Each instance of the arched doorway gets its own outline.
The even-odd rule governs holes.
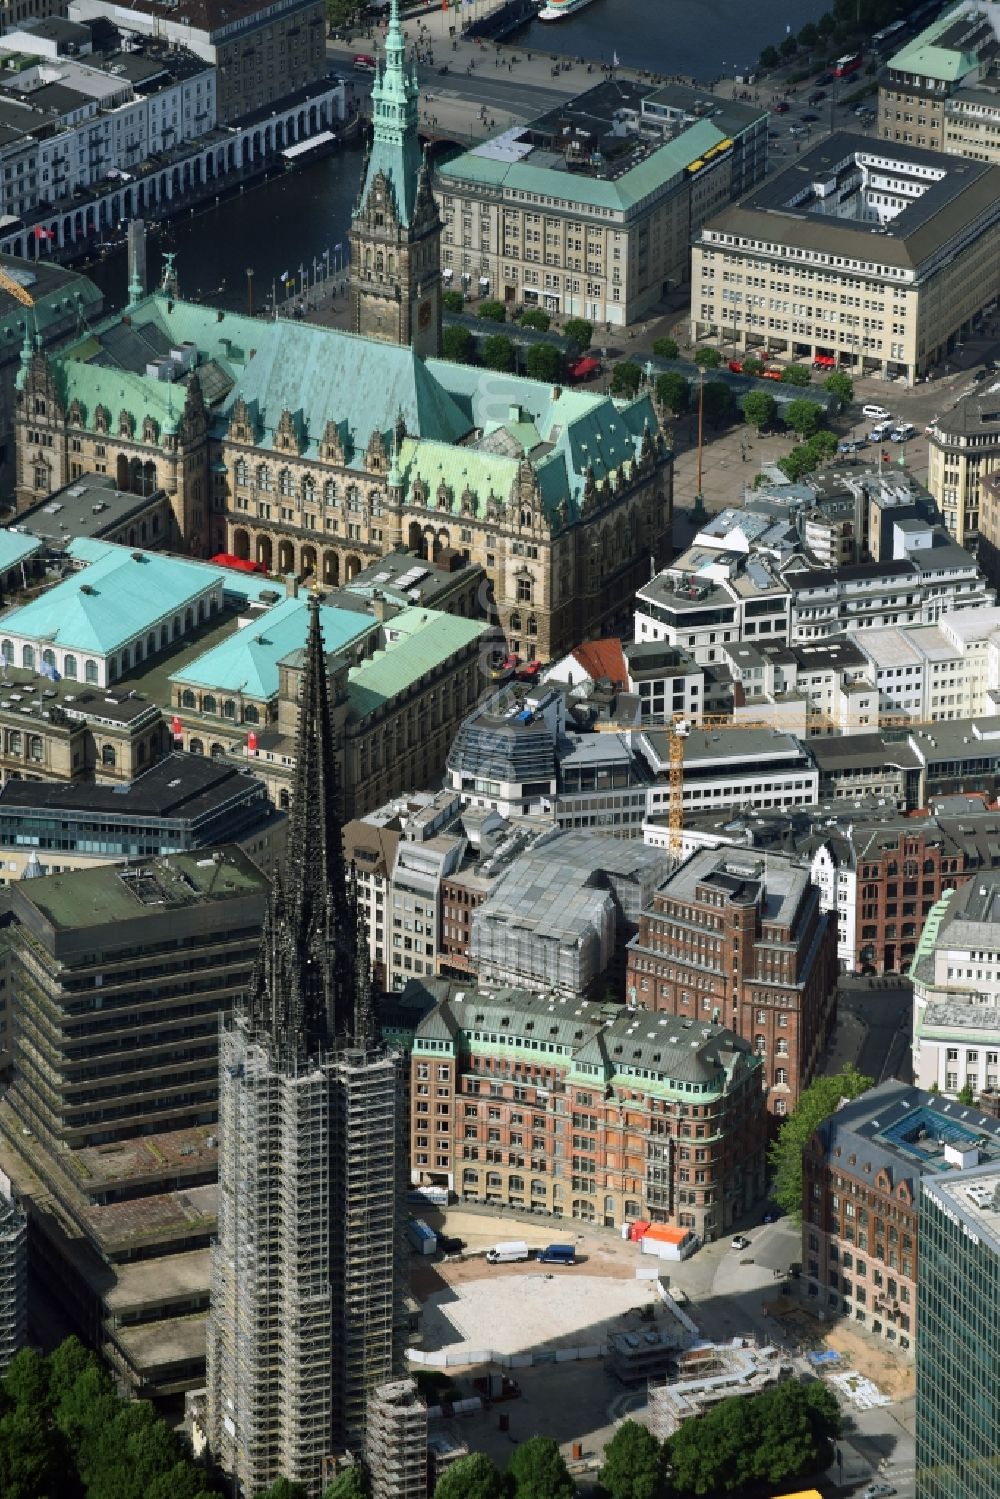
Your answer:
[[[340,570],[340,561],[339,556],[336,552],[326,551],[323,557],[323,582],[329,585],[337,586],[339,582]]]
[[[119,454],[116,466],[116,482],[119,492],[130,492],[130,467],[127,455]]]
[[[233,554],[241,560],[249,560],[250,554],[250,547],[249,534],[245,529],[237,528],[233,535]]]
[[[288,574],[295,571],[295,553],[293,544],[287,540],[281,540],[278,547],[278,571],[282,574]]]
[[[257,562],[263,565],[269,574],[273,571],[273,551],[271,538],[265,534],[259,535],[256,540]]]
[[[423,534],[420,524],[414,521],[410,523],[408,530],[408,539],[407,543],[409,550],[419,556],[423,556]]]
[[[354,578],[360,571],[362,565],[359,558],[353,554],[347,557],[345,564],[345,575],[348,581]]]
[[[303,579],[308,576],[315,576],[317,563],[315,548],[311,545],[302,547],[301,556],[301,575]]]

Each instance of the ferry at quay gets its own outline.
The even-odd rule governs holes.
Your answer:
[[[561,20],[590,4],[593,0],[548,0],[538,13],[538,20],[543,21],[556,21]]]

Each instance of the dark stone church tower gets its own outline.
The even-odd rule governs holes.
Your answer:
[[[373,135],[350,233],[351,254],[350,301],[352,332],[412,347],[422,357],[440,354],[441,330],[440,220],[431,190],[428,165],[421,153],[417,130],[419,89],[414,70],[408,70],[404,61],[405,43],[400,23],[398,0],[392,0],[385,49],[385,63],[372,88]]]

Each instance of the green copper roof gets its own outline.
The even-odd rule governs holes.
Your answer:
[[[0,620],[0,633],[28,637],[40,643],[97,655],[108,655],[165,617],[179,611],[224,577],[221,571],[149,551],[135,554],[124,548],[116,548],[22,607],[11,611]]]
[[[427,673],[439,669],[449,657],[490,630],[489,624],[428,609],[410,608],[386,621],[386,647],[352,669],[349,674],[349,695],[352,713],[357,718],[365,718]]]
[[[958,12],[966,8],[960,6],[941,15],[890,59],[889,68],[947,83],[956,83],[979,66],[976,50],[940,45],[941,37],[955,25]],[[970,16],[966,31],[971,28],[974,18]]]
[[[399,412],[410,432],[453,443],[467,435],[471,423],[459,405],[412,349],[308,324],[282,321],[263,325],[256,353],[243,371],[222,408],[225,417],[236,399],[242,396],[263,429],[262,446],[269,446],[284,410],[290,411],[305,442],[305,454],[315,456],[328,420],[336,423],[346,448],[361,456],[374,429],[388,436]]]
[[[278,662],[294,651],[305,647],[309,623],[307,598],[285,599],[171,676],[169,681],[184,686],[195,686],[267,700],[277,695],[279,682]],[[378,627],[377,622],[366,614],[321,605],[320,623],[327,652],[334,652]]]
[[[547,201],[579,203],[625,213],[632,209],[727,139],[710,120],[699,120],[675,138],[651,152],[635,166],[613,179],[587,176],[544,165],[533,165],[530,158],[512,162],[498,161],[476,149],[461,155],[439,170],[439,176],[446,185],[449,178],[539,195]]]
[[[11,568],[42,550],[45,544],[35,536],[19,533],[3,527],[0,531],[0,575]]]
[[[397,5],[393,2],[386,36],[384,68],[377,75],[372,92],[372,119],[373,133],[366,176],[360,200],[366,202],[380,172],[386,179],[395,200],[396,211],[402,227],[408,227],[412,221],[416,201],[421,160],[421,150],[418,134],[419,85],[415,74],[405,66],[405,39],[401,29]]]

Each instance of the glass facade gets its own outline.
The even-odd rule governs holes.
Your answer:
[[[980,1214],[966,1215],[958,1177],[951,1178],[946,1186],[923,1183],[919,1228],[919,1286],[917,1316],[916,1496],[924,1499],[1000,1499],[1000,1241]]]

